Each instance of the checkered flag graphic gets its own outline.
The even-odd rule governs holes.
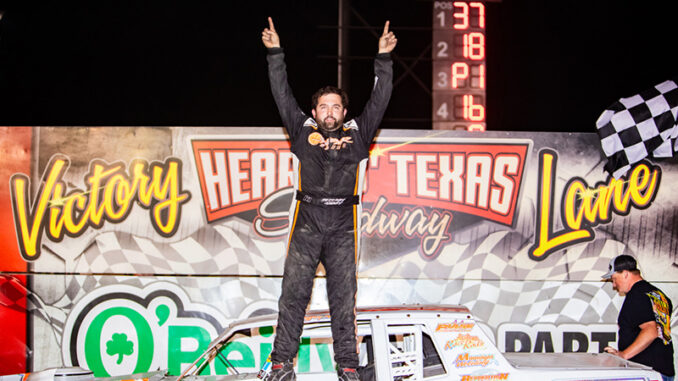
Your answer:
[[[280,279],[276,278],[282,271],[285,255],[284,242],[277,240],[272,241],[253,237],[250,233],[250,224],[237,218],[232,218],[219,223],[200,228],[190,235],[177,241],[155,240],[123,232],[104,232],[93,237],[86,250],[77,257],[66,270],[70,273],[58,278],[64,280],[63,288],[59,287],[60,292],[44,300],[16,279],[0,274],[0,306],[19,311],[25,311],[47,323],[52,329],[56,342],[60,343],[68,313],[86,295],[99,287],[115,284],[125,284],[140,288],[160,278],[177,283],[193,300],[209,302],[224,313],[227,318],[239,318],[243,310],[255,301],[268,300],[277,300],[280,292]],[[56,248],[61,244],[48,242],[44,248],[54,255],[65,250]],[[200,274],[200,277],[180,276],[176,278],[167,275]],[[273,278],[251,278],[252,275],[273,275]],[[226,299],[215,295],[229,295]]]
[[[623,176],[631,167],[635,163],[649,156],[654,158],[671,157],[678,151],[678,123],[678,79],[668,80],[640,93],[627,98],[622,98],[611,105],[602,113],[596,123],[598,133],[601,139],[601,146],[608,161],[604,169],[616,178]]]
[[[27,289],[20,280],[13,276],[4,274],[0,274],[0,306],[14,311],[23,312],[26,310],[26,302],[25,297]]]
[[[372,280],[368,287],[359,286],[359,294],[366,299],[376,298],[392,304],[409,303],[460,304],[469,308],[476,317],[492,326],[496,326],[508,320],[533,324],[538,322],[560,324],[585,321],[601,323],[607,321],[615,321],[619,308],[613,290],[599,281],[600,275],[607,271],[610,257],[600,255],[604,247],[619,249],[625,247],[624,243],[603,237],[577,246],[562,254],[537,263],[528,258],[525,237],[516,232],[500,230],[484,235],[472,235],[473,228],[468,230],[469,240],[445,246],[436,262],[425,261],[415,252],[401,256],[376,268],[365,271],[362,276],[370,277],[385,271],[388,275],[385,279],[398,279],[385,281],[382,288],[377,280]],[[503,254],[506,246],[516,248],[516,255],[509,257]],[[569,282],[573,278],[586,280],[581,282]]]
[[[233,218],[221,223],[201,227],[190,235],[176,241],[157,240],[125,232],[104,232],[92,237],[85,251],[74,259],[67,271],[83,274],[97,274],[192,275],[210,276],[267,275],[281,275],[285,256],[285,243],[281,240],[266,240],[250,234],[251,224],[238,218]],[[61,243],[53,243],[49,242],[45,244],[46,249],[55,254],[65,251],[64,247],[56,250]],[[79,299],[77,295],[73,294],[73,299]],[[81,288],[72,286],[73,291]]]
[[[52,332],[58,344],[60,342],[60,338],[63,331],[64,322],[66,318],[66,314],[63,309],[46,304],[39,295],[31,290],[20,280],[12,275],[0,274],[0,306],[19,312],[32,314],[48,323],[52,328]]]

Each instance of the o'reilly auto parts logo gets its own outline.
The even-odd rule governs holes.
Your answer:
[[[168,369],[170,374],[179,374],[181,370],[194,361],[220,333],[228,322],[221,312],[208,305],[191,302],[185,292],[175,284],[164,282],[155,282],[142,289],[128,285],[114,285],[102,287],[90,293],[77,303],[66,321],[63,335],[62,355],[65,363],[93,370],[95,376],[102,377],[144,372],[159,369]],[[222,373],[220,369],[208,369],[209,374]]]

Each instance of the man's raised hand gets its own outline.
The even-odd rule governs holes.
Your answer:
[[[271,17],[268,18],[269,27],[264,29],[262,32],[262,41],[266,48],[276,48],[280,47],[280,42],[279,37],[275,29],[273,21]]]
[[[389,31],[390,21],[386,21],[384,27],[383,32],[379,40],[378,49],[378,53],[390,53],[395,47],[397,43],[397,39],[394,34],[394,33]]]

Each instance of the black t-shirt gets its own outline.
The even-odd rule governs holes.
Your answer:
[[[645,280],[641,280],[635,283],[627,294],[618,317],[619,333],[618,345],[620,351],[624,350],[633,342],[640,332],[640,325],[649,321],[656,321],[660,331],[659,336],[645,350],[629,360],[650,366],[655,370],[667,376],[674,376],[675,372],[673,362],[673,344],[671,340],[670,325],[670,318],[672,310],[672,304],[669,298],[660,290]]]

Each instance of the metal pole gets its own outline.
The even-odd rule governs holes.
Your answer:
[[[342,81],[342,75],[343,45],[343,29],[344,27],[343,22],[343,18],[344,14],[343,12],[344,0],[338,0],[338,32],[337,30],[338,37],[338,41],[337,48],[338,46],[337,57],[337,87],[341,87]]]
[[[337,76],[337,86],[348,92],[349,82],[349,62],[347,58],[348,56],[349,38],[350,0],[338,0],[338,56],[337,63],[338,67]]]

